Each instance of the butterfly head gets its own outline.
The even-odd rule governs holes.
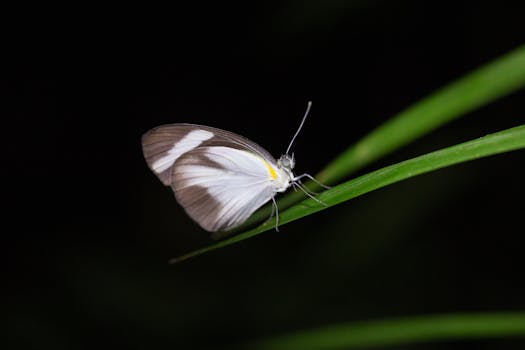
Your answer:
[[[295,160],[293,152],[291,155],[287,154],[282,155],[278,160],[277,163],[280,168],[286,171],[286,173],[287,173],[293,177],[292,172],[293,169],[295,165]]]

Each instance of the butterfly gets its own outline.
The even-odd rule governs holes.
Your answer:
[[[244,137],[231,132],[207,126],[183,123],[163,125],[152,129],[142,136],[142,146],[145,159],[150,169],[154,172],[164,185],[171,187],[179,204],[185,209],[186,213],[204,229],[211,232],[227,231],[242,224],[260,207],[272,199],[276,218],[276,230],[278,226],[278,209],[275,200],[276,194],[285,191],[291,186],[300,188],[308,195],[318,201],[302,184],[301,179],[306,177],[318,182],[307,173],[296,177],[293,172],[295,164],[294,154],[289,152],[306,119],[311,106],[310,101],[301,123],[285,153],[277,160],[266,150],[254,142]]]

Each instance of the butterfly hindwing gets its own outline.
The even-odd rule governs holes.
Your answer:
[[[274,193],[272,184],[264,160],[257,155],[248,151],[222,146],[210,146],[208,147],[199,147],[189,152],[176,161],[172,170],[172,188],[178,201],[184,208],[189,215],[205,229],[212,232],[231,228],[243,222],[257,209],[269,200]]]

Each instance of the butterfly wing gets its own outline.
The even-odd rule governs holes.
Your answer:
[[[171,167],[177,159],[186,153],[198,147],[217,146],[226,146],[231,148],[244,150],[255,153],[275,166],[276,162],[272,155],[267,152],[266,150],[250,140],[234,133],[212,127],[192,124],[179,123],[160,126],[153,129],[144,134],[142,138],[142,144],[144,156],[150,168],[166,186],[171,186]]]
[[[172,188],[178,201],[184,208],[189,215],[205,229],[213,232],[234,227],[245,221],[255,210],[271,199],[274,193],[273,185],[262,160],[255,154],[248,151],[236,149],[225,146],[212,146],[208,147],[201,147],[189,152],[176,161],[172,170]]]
[[[188,124],[174,124],[156,128],[143,136],[143,150],[148,164],[165,185],[171,186],[178,201],[190,216],[205,229],[212,232],[229,229],[242,223],[257,209],[273,197],[275,190],[272,175],[276,168],[275,159],[266,151],[256,144],[241,136],[215,128]]]

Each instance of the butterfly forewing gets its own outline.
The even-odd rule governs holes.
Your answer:
[[[155,128],[144,135],[142,140],[144,155],[149,166],[164,184],[172,187],[178,201],[192,218],[208,231],[216,231],[231,228],[243,222],[257,209],[273,197],[275,190],[271,174],[277,168],[275,159],[264,149],[251,141],[239,135],[215,128],[190,124],[173,124]]]
[[[264,149],[255,143],[246,138],[234,133],[211,127],[191,124],[173,124],[156,127],[143,135],[142,140],[143,153],[150,169],[157,175],[166,186],[171,186],[169,167],[184,153],[198,147],[213,146],[225,146],[240,149],[244,149],[260,155],[264,159],[275,164],[275,159]]]

